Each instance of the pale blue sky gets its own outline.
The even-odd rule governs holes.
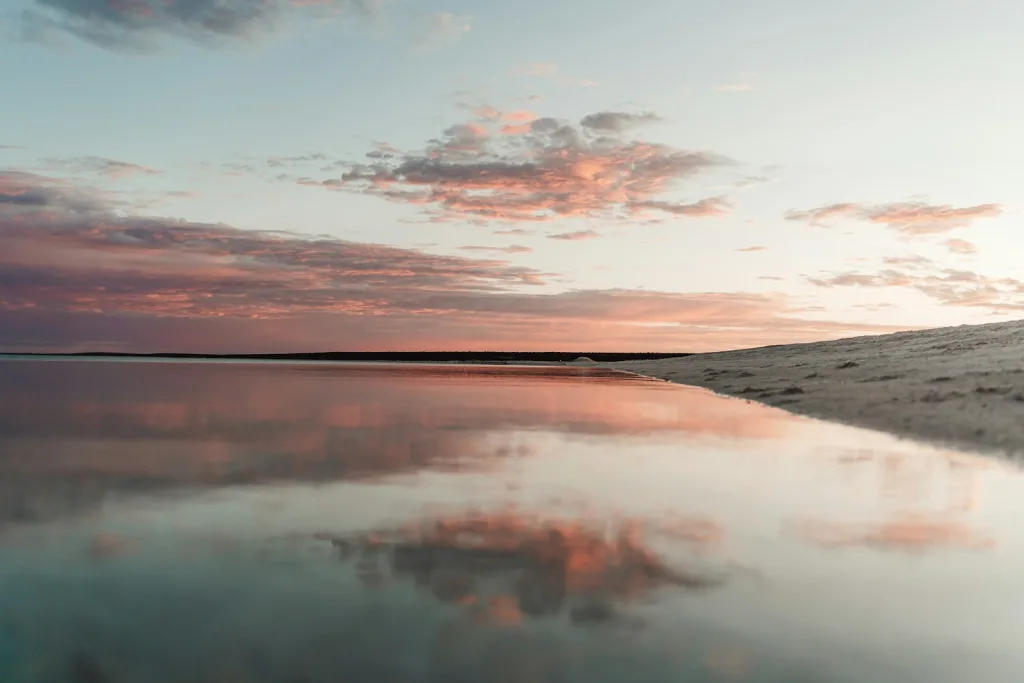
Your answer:
[[[0,0],[6,40],[0,41],[0,144],[23,147],[0,150],[0,169],[69,178],[137,203],[171,190],[195,194],[117,210],[252,230],[284,230],[477,258],[496,258],[553,275],[544,291],[638,289],[675,293],[782,292],[809,310],[802,317],[871,325],[932,325],[991,320],[993,299],[946,292],[932,279],[924,291],[912,282],[885,287],[815,286],[806,279],[853,273],[870,276],[890,267],[883,258],[925,255],[936,278],[950,269],[977,273],[976,288],[1024,279],[1019,231],[1024,143],[1024,5],[1006,0],[866,2],[659,0],[628,4],[603,0],[503,3],[462,0],[391,0],[367,18],[348,8],[337,17],[313,16],[327,6],[297,8],[266,35],[227,38],[205,46],[149,23],[132,35],[157,37],[158,47],[147,54],[100,46],[61,31],[25,39],[22,11],[68,17],[53,8],[101,5],[108,0]],[[277,181],[267,159],[316,153],[357,162],[380,141],[416,155],[450,126],[473,120],[472,106],[486,105],[504,112],[520,110],[571,122],[602,111],[654,112],[663,120],[629,131],[630,138],[728,156],[738,166],[684,179],[654,199],[687,202],[723,195],[732,206],[724,216],[671,217],[659,224],[590,216],[519,225],[459,216],[446,223],[429,222],[422,205],[390,201],[378,195],[297,185],[295,176],[337,177],[314,166]],[[930,228],[902,230],[891,222],[855,219],[853,208],[826,228],[784,218],[787,211],[853,203],[878,208],[909,201],[936,219]],[[107,179],[45,160],[96,156],[154,168],[162,173]],[[1023,289],[1000,294],[997,318],[1019,317],[1024,305]],[[468,252],[458,247],[526,245],[532,252],[505,254]],[[602,237],[569,243],[546,235],[595,229]],[[969,210],[963,225],[951,225],[940,207]],[[946,239],[970,241],[977,253],[951,253]],[[226,175],[234,163],[259,167],[259,174]],[[764,177],[768,181],[736,188],[743,177]],[[517,226],[534,234],[493,234]]]

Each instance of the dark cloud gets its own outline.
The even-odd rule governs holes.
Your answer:
[[[977,219],[998,217],[1003,211],[1000,204],[984,204],[965,207],[955,207],[951,205],[935,205],[922,202],[897,202],[884,204],[842,203],[827,205],[807,210],[791,210],[784,215],[787,220],[802,221],[821,227],[827,227],[828,221],[845,218],[883,225],[907,236],[917,236],[937,234],[968,226]]]
[[[249,39],[271,32],[282,25],[290,15],[300,10],[328,12],[346,10],[368,15],[375,13],[378,6],[377,0],[35,0],[31,9],[23,11],[22,24],[27,37],[40,39],[54,33],[64,33],[109,50],[143,51],[158,47],[162,38],[181,37],[204,43],[215,43],[225,40]]]
[[[618,133],[636,126],[661,121],[661,117],[651,112],[638,113],[616,112],[607,111],[587,115],[581,119],[580,125],[584,128],[607,133]]]
[[[512,221],[543,221],[571,217],[622,220],[650,210],[676,216],[707,216],[722,214],[728,205],[721,196],[682,204],[662,196],[698,174],[730,163],[727,159],[709,152],[678,149],[670,146],[603,134],[650,116],[605,112],[583,118],[587,125],[577,125],[523,111],[505,114],[489,107],[476,107],[476,120],[450,126],[422,152],[372,151],[368,163],[354,164],[340,177],[318,181],[328,189],[361,192],[406,204],[421,205],[438,221],[452,218]],[[307,177],[302,184],[313,184]]]
[[[408,293],[421,289],[433,292],[494,292],[543,281],[539,273],[494,262],[428,255],[421,252],[374,245],[277,233],[246,232],[225,226],[116,214],[97,199],[84,204],[85,192],[72,192],[35,175],[0,173],[0,231],[3,307],[44,307],[88,311],[135,311],[162,315],[259,317],[292,314],[309,310],[363,312],[389,305],[417,306]]]
[[[28,210],[52,207],[64,212],[81,213],[100,211],[109,205],[100,198],[71,184],[21,171],[0,171],[0,208],[10,212],[16,209]]]

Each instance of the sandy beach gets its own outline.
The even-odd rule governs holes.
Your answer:
[[[783,345],[651,361],[626,361],[608,366],[680,383],[705,387],[718,393],[766,403],[797,413],[887,431],[898,435],[968,449],[1011,455],[1024,455],[1024,320],[1005,323],[952,327],[804,344]]]

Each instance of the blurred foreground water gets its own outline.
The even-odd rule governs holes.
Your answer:
[[[0,680],[4,683],[236,683],[725,681],[982,683],[1019,681],[1024,667],[1024,475],[1011,464],[803,418],[709,392],[597,369],[449,366],[34,360],[0,361]]]

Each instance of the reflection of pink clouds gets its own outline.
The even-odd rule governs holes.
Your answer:
[[[414,521],[398,528],[380,529],[353,535],[315,535],[330,540],[343,560],[355,559],[359,572],[382,573],[381,565],[388,565],[392,578],[413,580],[440,600],[467,607],[469,616],[480,622],[498,626],[516,626],[526,617],[553,616],[567,611],[574,624],[605,621],[616,618],[616,606],[647,598],[660,587],[702,590],[723,586],[727,577],[720,573],[696,573],[671,567],[648,545],[644,537],[644,524],[638,520],[560,519],[540,514],[510,510],[490,513],[473,512]]]
[[[715,435],[727,438],[769,438],[781,436],[797,418],[758,405],[641,380],[618,379],[596,390],[590,381],[573,381],[574,375],[553,370],[550,381],[540,377],[525,383],[515,382],[516,368],[497,373],[510,376],[498,392],[489,382],[428,383],[418,378],[456,378],[468,372],[458,366],[440,366],[408,375],[408,369],[392,378],[378,371],[363,379],[353,370],[331,368],[294,374],[285,366],[262,377],[205,369],[203,364],[170,365],[197,385],[154,400],[144,388],[132,391],[125,400],[110,399],[83,386],[82,394],[72,391],[59,400],[46,399],[51,405],[46,411],[27,394],[3,405],[8,420],[17,420],[24,429],[43,429],[50,421],[88,432],[101,430],[104,424],[115,424],[130,435],[190,439],[203,434],[242,437],[247,423],[279,423],[289,431],[303,425],[345,429],[366,428],[385,429],[395,420],[424,429],[445,431],[462,430],[475,424],[518,426],[545,427],[559,431],[612,434],[648,434],[660,432]],[[128,381],[138,370],[113,368],[110,382]],[[346,391],[337,391],[321,382],[336,377],[347,380]],[[230,385],[219,389],[217,377]]]
[[[993,539],[956,520],[907,513],[882,522],[858,524],[817,521],[799,524],[799,533],[806,539],[817,544],[830,547],[863,546],[914,552],[920,552],[945,547],[960,547],[970,549],[985,549],[993,547],[995,543]]]
[[[44,518],[98,504],[110,490],[127,493],[292,481],[364,480],[422,471],[485,471],[534,454],[529,443],[510,440],[519,432],[638,437],[772,438],[782,436],[795,420],[791,415],[643,380],[583,381],[558,368],[524,382],[515,380],[516,368],[497,370],[460,382],[470,369],[442,365],[408,375],[409,370],[392,365],[392,372],[327,366],[266,366],[211,364],[207,363],[0,363],[4,386],[26,386],[25,390],[0,402],[0,423],[11,458],[0,459],[0,522],[24,509]],[[725,531],[708,519],[671,517],[646,531],[708,552],[717,549]],[[492,381],[505,374],[499,391]]]
[[[652,531],[658,534],[686,542],[700,549],[707,550],[719,547],[725,539],[726,531],[722,525],[710,519],[698,517],[691,517],[674,516],[667,519],[654,521],[651,525]]]
[[[704,662],[708,669],[717,674],[730,680],[744,680],[750,672],[750,653],[742,647],[735,645],[715,645],[709,649],[704,658]]]
[[[129,545],[125,539],[114,534],[106,533],[100,533],[95,535],[90,539],[87,550],[87,554],[94,559],[104,560],[123,555],[130,551]]]

